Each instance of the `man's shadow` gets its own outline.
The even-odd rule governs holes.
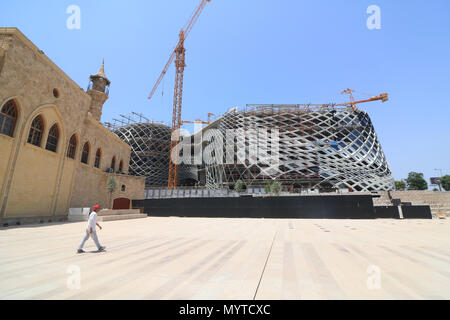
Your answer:
[[[87,251],[84,253],[97,254],[105,253],[108,251],[104,250],[101,251],[97,250],[93,250],[91,251]]]

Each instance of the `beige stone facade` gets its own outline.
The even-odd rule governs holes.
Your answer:
[[[130,156],[130,147],[99,122],[103,105],[108,97],[108,92],[99,92],[94,84],[86,93],[47,57],[16,28],[0,28],[0,111],[5,111],[7,105],[14,105],[15,114],[13,129],[9,130],[4,113],[0,114],[0,221],[11,221],[60,220],[66,218],[69,207],[89,207],[97,203],[105,207],[111,207],[110,196],[105,188],[110,175],[116,178],[119,187],[111,198],[123,197],[132,199],[143,198],[145,179],[127,175]],[[30,130],[37,116],[41,124],[40,139],[31,137]],[[69,157],[69,140],[76,141],[75,152]],[[57,131],[57,146],[52,151],[52,136]],[[101,71],[90,78],[94,81],[100,76],[105,78],[102,65]],[[86,164],[81,162],[85,145],[89,146],[89,152],[84,153]],[[107,173],[114,159],[115,164],[114,173]],[[98,151],[101,157],[95,157]]]

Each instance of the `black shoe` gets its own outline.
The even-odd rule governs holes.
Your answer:
[[[104,251],[105,251],[106,247],[103,247],[103,246],[98,249],[99,252]]]
[[[77,252],[78,254],[83,253],[85,253],[85,251],[81,249],[78,249]]]

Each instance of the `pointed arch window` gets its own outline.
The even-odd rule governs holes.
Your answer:
[[[88,164],[88,160],[89,156],[90,148],[89,142],[86,142],[83,147],[81,161],[83,163]]]
[[[75,159],[75,155],[77,146],[77,138],[75,134],[73,134],[69,141],[69,144],[67,152],[67,157],[72,158],[70,159]]]
[[[41,144],[42,136],[44,129],[43,119],[42,116],[38,115],[39,116],[36,116],[32,122],[30,129],[28,138],[27,142],[31,144],[39,147]]]
[[[97,149],[95,160],[94,166],[97,168],[100,168],[101,154],[101,149],[99,149],[101,148]]]
[[[15,100],[9,100],[2,108],[0,112],[0,133],[8,136],[13,137],[15,126],[17,119],[18,112],[17,111],[17,107],[14,101]]]
[[[122,159],[119,163],[119,172],[122,173],[123,171],[123,161]]]
[[[59,138],[59,129],[57,124],[55,124],[50,128],[49,132],[46,145],[46,149],[53,152],[56,152]]]
[[[116,163],[116,159],[115,155],[112,159],[110,168],[112,171],[113,172],[114,172]]]

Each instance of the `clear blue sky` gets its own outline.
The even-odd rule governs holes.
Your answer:
[[[339,95],[342,90],[348,88],[372,94],[389,93],[390,101],[383,104],[377,102],[361,105],[369,112],[395,178],[405,178],[410,171],[424,172],[426,178],[439,175],[434,168],[441,168],[450,175],[450,0],[307,0],[212,0],[206,7],[185,44],[187,51],[182,116],[184,120],[205,119],[208,112],[221,114],[231,107],[254,103],[318,103],[346,101],[347,97]],[[177,41],[178,33],[201,0],[118,1],[54,0],[36,1],[17,0],[0,2],[0,25],[17,27],[83,88],[87,87],[89,75],[97,71],[104,56],[106,73],[112,82],[109,101],[105,104],[102,122],[132,111],[140,112],[152,119],[169,123],[171,118],[174,74],[172,67],[164,82],[164,96],[160,88],[150,102],[147,97]],[[74,4],[81,8],[81,30],[70,30],[66,28],[67,7]],[[368,6],[373,4],[381,7],[381,30],[369,30],[366,26]]]

